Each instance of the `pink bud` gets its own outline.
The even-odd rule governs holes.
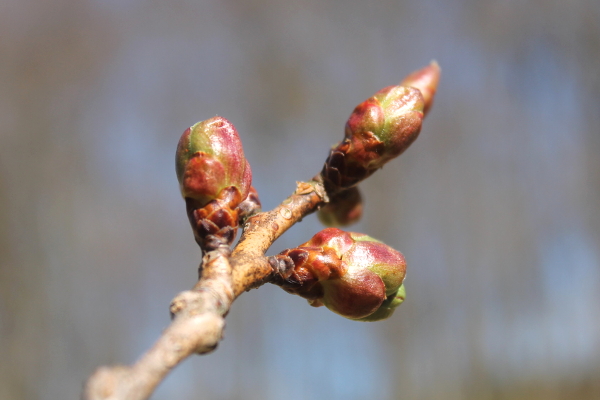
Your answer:
[[[194,125],[186,130],[179,141],[176,154],[176,170],[183,197],[196,200],[200,208],[217,197],[224,188],[231,186],[236,188],[242,200],[246,198],[249,192],[252,178],[250,166],[244,156],[242,144],[235,127],[224,118],[218,116]]]
[[[373,173],[390,160],[401,154],[417,137],[420,131],[423,118],[424,101],[420,91],[412,87],[398,86],[390,86],[381,90],[374,95],[357,106],[350,116],[346,124],[344,140],[331,150],[321,173],[327,189],[331,193],[350,188]]]
[[[291,293],[297,294],[308,299],[310,304],[314,306],[324,305],[331,310],[347,318],[361,320],[380,310],[373,320],[386,318],[392,313],[384,310],[394,309],[399,303],[391,304],[403,282],[406,270],[406,263],[401,253],[382,243],[364,234],[345,232],[336,228],[327,228],[318,233],[310,240],[297,248],[285,250],[277,256],[271,258],[270,262],[279,274],[274,283],[278,284]]]
[[[347,121],[345,132],[346,140],[350,141],[351,145],[346,155],[351,161],[360,165],[368,170],[375,170],[382,167],[387,161],[400,155],[416,138],[420,132],[423,115],[424,102],[421,93],[416,88],[401,86],[389,86],[379,91],[372,97],[357,106]]]

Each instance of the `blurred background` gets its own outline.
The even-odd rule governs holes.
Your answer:
[[[172,0],[168,2],[133,0],[1,0],[0,7],[0,399],[77,399],[85,379],[100,365],[134,362],[156,339],[169,322],[168,303],[177,293],[194,285],[200,255],[187,220],[174,171],[174,152],[180,134],[193,123],[220,114],[234,123],[240,132],[264,209],[271,209],[295,189],[295,181],[309,179],[319,171],[330,146],[342,139],[345,120],[355,106],[381,88],[399,82],[406,74],[436,59],[444,70],[436,101],[417,142],[403,155],[361,185],[365,200],[365,218],[350,230],[368,233],[403,252],[408,262],[407,301],[384,323],[351,322],[270,285],[243,295],[232,307],[224,339],[214,354],[188,359],[159,388],[152,399],[600,399],[600,3],[594,0],[573,0],[568,2],[467,0],[377,1]],[[312,215],[277,241],[268,254],[298,245],[323,228]]]

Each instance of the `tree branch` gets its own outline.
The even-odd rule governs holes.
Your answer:
[[[146,400],[172,368],[193,353],[204,354],[215,349],[222,337],[226,316],[234,300],[245,291],[258,287],[276,277],[276,272],[264,255],[275,240],[298,221],[332,199],[334,208],[322,209],[325,219],[350,222],[360,216],[360,195],[355,187],[357,183],[368,177],[390,160],[401,154],[418,136],[425,113],[431,108],[441,70],[435,61],[427,66],[407,76],[400,85],[386,87],[356,107],[346,123],[344,140],[331,150],[321,173],[309,182],[298,182],[294,193],[272,211],[260,213],[246,220],[242,237],[231,253],[229,246],[235,238],[237,223],[260,204],[251,185],[252,175],[235,127],[227,120],[219,116],[198,123],[186,130],[180,139],[176,154],[176,172],[188,209],[188,215],[198,243],[206,253],[203,258],[200,279],[191,290],[180,293],[170,304],[173,321],[150,350],[132,366],[100,367],[87,381],[83,394],[85,400]],[[360,272],[348,273],[345,279],[335,274],[336,285],[330,288],[329,305],[322,301],[324,293],[310,292],[302,295],[314,304],[325,305],[333,311],[350,319],[373,321],[388,318],[404,298],[402,282],[405,272],[404,258],[400,253],[371,238],[370,245],[365,244],[366,235],[346,233],[332,227],[315,235],[320,241],[332,239],[333,235],[344,234],[348,241],[362,241],[364,246],[385,246],[376,251],[381,260],[377,266],[383,276],[363,265],[363,261],[357,263]],[[326,272],[322,261],[318,273],[310,274],[307,279],[320,280]],[[319,255],[327,259],[326,251],[335,252],[334,247],[326,246]],[[313,285],[309,290],[326,290],[321,286]],[[290,256],[289,263],[302,262],[298,256],[294,262]]]
[[[320,175],[309,182],[298,182],[296,191],[273,210],[257,214],[246,221],[242,237],[231,254],[228,247],[220,247],[204,255],[201,277],[192,290],[182,292],[173,299],[170,310],[174,320],[152,347],[132,366],[100,367],[87,381],[83,394],[84,400],[146,400],[171,370],[193,353],[205,354],[214,350],[222,338],[225,325],[224,318],[228,312],[234,299],[244,292],[262,285],[271,279],[273,271],[264,254],[275,240],[297,222],[317,209],[327,199]]]

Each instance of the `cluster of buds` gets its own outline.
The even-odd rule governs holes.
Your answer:
[[[268,258],[275,272],[274,282],[288,292],[306,298],[311,306],[325,306],[332,311],[346,318],[363,321],[375,321],[388,318],[403,300],[405,295],[403,283],[406,271],[406,263],[402,254],[381,242],[366,235],[358,233],[346,232],[336,228],[327,228],[318,233],[307,242],[296,248],[285,250],[278,255]]]
[[[361,213],[360,196],[357,189],[352,190],[358,183],[372,174],[390,160],[401,154],[417,137],[420,131],[423,118],[431,107],[440,74],[440,69],[436,61],[431,64],[407,76],[399,85],[386,87],[356,107],[346,123],[344,140],[331,149],[321,174],[331,199],[331,206],[322,208],[319,217],[327,226],[339,226],[354,222],[359,218]]]
[[[179,141],[176,153],[176,171],[182,195],[186,202],[187,213],[197,242],[203,250],[209,251],[222,245],[230,246],[235,238],[240,220],[261,209],[256,191],[251,187],[252,175],[250,166],[244,155],[241,141],[234,126],[224,118],[218,116],[195,124],[184,132]]]
[[[324,306],[349,319],[364,321],[374,321],[388,318],[405,298],[404,279],[406,271],[406,263],[401,253],[367,235],[328,228],[316,234],[312,239],[296,248],[288,249],[268,259],[274,271],[272,282],[289,292],[304,297],[314,306]],[[430,65],[407,76],[399,85],[386,87],[356,107],[346,123],[344,140],[332,149],[319,176],[315,180],[323,183],[328,196],[318,212],[319,219],[327,226],[343,226],[356,222],[362,215],[362,199],[357,184],[403,152],[417,137],[424,117],[432,105],[440,73],[438,64],[433,61]],[[231,245],[236,236],[238,225],[261,208],[258,196],[251,184],[252,174],[235,127],[223,117],[215,117],[194,125],[185,131],[178,144],[176,158],[176,172],[196,241],[205,252]]]

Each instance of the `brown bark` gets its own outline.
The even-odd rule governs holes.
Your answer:
[[[231,254],[228,247],[220,247],[208,253],[203,257],[201,277],[192,290],[181,292],[171,303],[172,323],[162,334],[156,343],[132,366],[100,367],[87,381],[83,394],[84,400],[136,400],[147,399],[172,368],[194,353],[205,354],[214,350],[223,336],[226,316],[234,299],[245,291],[255,288],[269,281],[273,271],[264,254],[275,240],[294,224],[317,209],[327,199],[321,181],[318,177],[312,182],[298,182],[296,191],[273,210],[257,214],[245,222],[243,235]]]

